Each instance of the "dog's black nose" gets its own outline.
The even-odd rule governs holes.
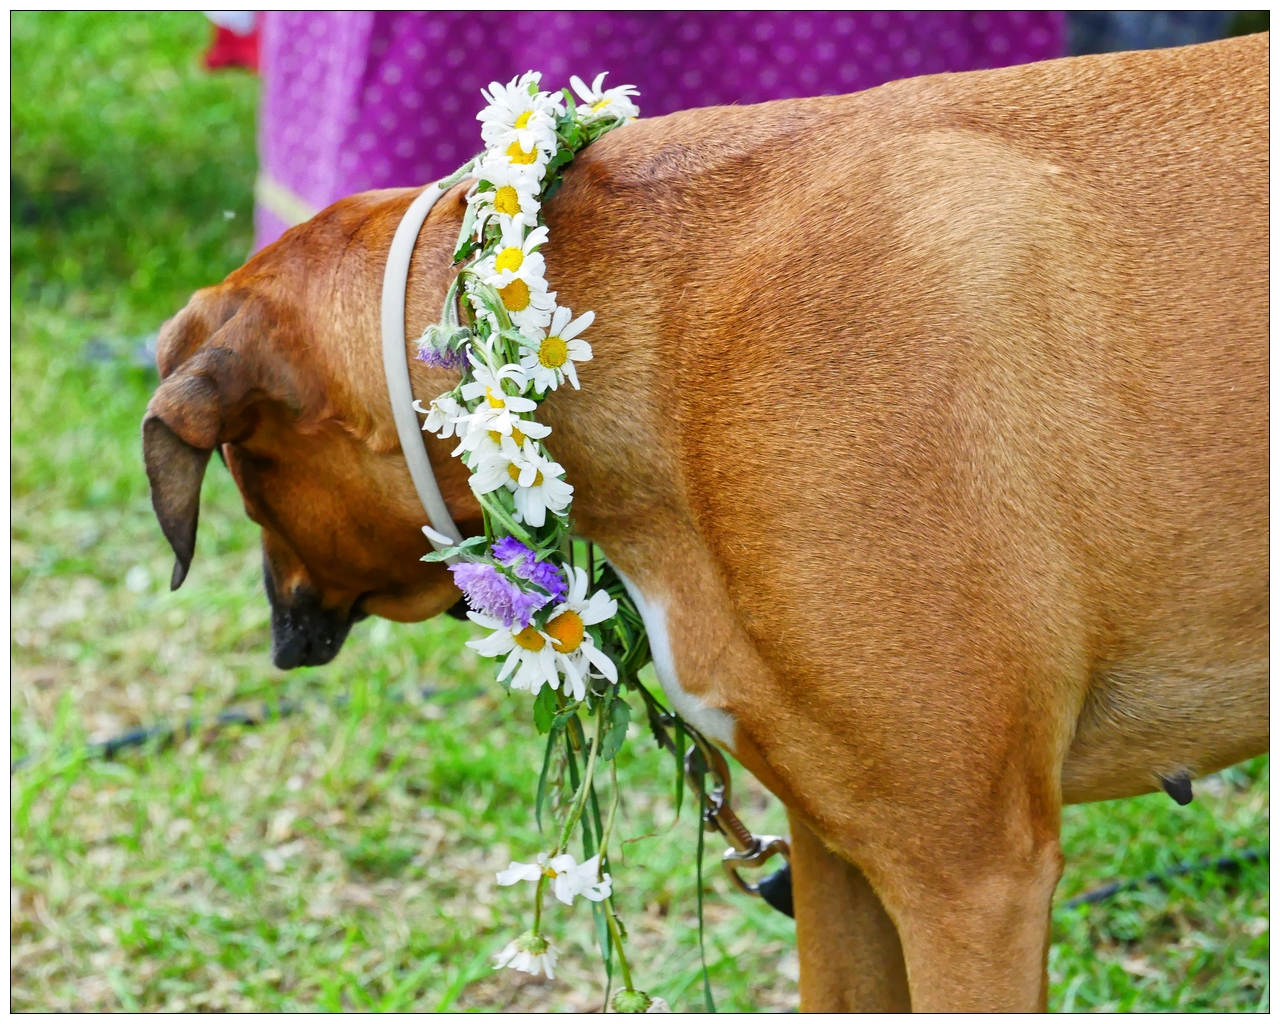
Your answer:
[[[341,614],[334,610],[326,610],[321,607],[319,594],[308,590],[297,590],[287,606],[279,599],[269,567],[264,566],[264,583],[271,607],[272,657],[276,667],[283,669],[327,664],[337,655],[354,621],[363,616]]]

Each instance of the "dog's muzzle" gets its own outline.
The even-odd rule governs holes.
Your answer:
[[[352,625],[367,616],[357,608],[347,615],[321,607],[319,594],[306,589],[295,591],[291,603],[286,605],[279,599],[269,566],[264,564],[264,583],[271,610],[272,656],[275,666],[281,669],[291,669],[303,666],[319,666],[329,663],[339,652]]]

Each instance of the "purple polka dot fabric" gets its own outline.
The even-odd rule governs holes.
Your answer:
[[[903,77],[1014,65],[1063,55],[1066,25],[1060,12],[267,12],[262,29],[263,95],[259,129],[260,177],[255,223],[257,248],[274,240],[290,223],[346,195],[367,189],[423,184],[451,172],[482,148],[476,114],[483,105],[479,89],[532,69],[543,71],[543,88],[561,88],[574,73],[589,83],[600,70],[610,72],[605,85],[636,84],[643,117],[685,108],[857,91]]]

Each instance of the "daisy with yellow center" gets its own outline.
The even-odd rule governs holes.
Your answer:
[[[500,216],[525,227],[536,227],[540,205],[537,195],[540,188],[540,180],[506,162],[486,162],[477,169],[476,174],[490,186],[478,191],[467,201],[477,207],[476,231],[482,235],[487,224],[494,218]]]
[[[468,465],[478,465],[480,460],[501,451],[504,439],[510,439],[519,450],[528,438],[541,439],[551,434],[551,428],[533,420],[514,417],[486,417],[485,412],[489,408],[486,403],[466,423],[465,433],[460,432],[460,444],[451,454],[464,459]]]
[[[590,311],[572,320],[572,311],[566,307],[557,307],[547,329],[536,329],[529,332],[529,338],[522,346],[521,367],[526,377],[538,391],[555,390],[566,377],[576,390],[580,387],[574,363],[589,361],[593,358],[591,346],[578,336],[594,322],[594,312]]]
[[[543,456],[531,440],[526,440],[517,457],[511,459],[504,484],[513,494],[516,521],[537,528],[544,527],[548,510],[557,517],[564,514],[572,499],[573,487],[563,480],[564,469],[561,465]]]
[[[627,120],[638,118],[640,110],[629,97],[640,94],[633,85],[625,85],[606,90],[602,89],[603,81],[607,73],[601,73],[595,79],[589,89],[577,75],[571,77],[570,83],[581,99],[582,106],[579,108],[587,119],[592,120],[612,118]]]
[[[618,678],[617,670],[612,660],[596,646],[586,627],[606,621],[617,614],[617,602],[604,591],[599,590],[587,597],[589,582],[587,574],[580,566],[572,570],[569,592],[565,601],[553,610],[541,634],[549,638],[554,652],[556,668],[565,680],[565,691],[578,700],[584,699],[587,679],[596,673],[614,684]]]
[[[538,72],[528,72],[505,86],[498,82],[491,82],[488,91],[480,90],[487,104],[476,117],[482,124],[481,135],[489,150],[505,150],[511,142],[518,141],[524,150],[539,149],[547,152],[548,160],[556,151],[555,126],[564,109],[560,95],[540,92],[536,89],[541,77]]]
[[[494,430],[509,436],[519,415],[535,410],[538,403],[520,394],[511,394],[505,385],[508,381],[518,393],[528,389],[522,368],[514,363],[508,363],[495,370],[491,369],[477,358],[473,352],[468,355],[472,364],[472,379],[461,386],[462,398],[468,402],[483,399],[469,417],[455,416],[459,429],[465,421],[467,432],[473,429]],[[460,428],[458,436],[463,436]]]
[[[515,279],[522,279],[532,287],[546,288],[544,258],[536,249],[547,241],[548,229],[542,225],[527,232],[523,224],[500,216],[501,236],[494,252],[481,259],[474,267],[474,271],[484,282],[500,292]]]
[[[558,690],[560,683],[551,637],[531,625],[521,628],[516,623],[509,627],[500,620],[480,612],[468,611],[468,619],[493,632],[479,640],[469,641],[465,644],[483,657],[498,658],[507,657],[496,679],[501,682],[510,677],[509,687],[513,690],[527,691],[535,695],[546,685]]]

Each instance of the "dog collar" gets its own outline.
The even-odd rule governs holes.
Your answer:
[[[393,239],[385,268],[381,300],[381,327],[384,370],[398,438],[417,494],[433,531],[450,539],[454,546],[462,541],[462,536],[451,516],[439,488],[429,459],[417,414],[413,407],[413,397],[406,350],[405,319],[407,280],[411,259],[422,225],[433,206],[444,193],[442,181],[426,187],[406,210]],[[428,536],[428,540],[437,551],[448,546]]]

